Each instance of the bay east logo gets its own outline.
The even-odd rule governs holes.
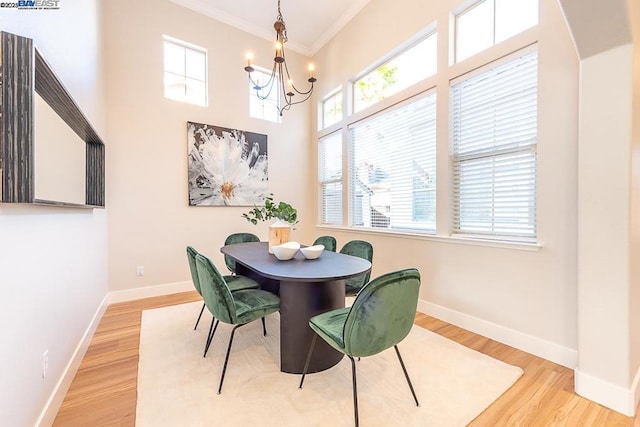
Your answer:
[[[60,0],[17,0],[17,8],[22,9],[59,9]]]

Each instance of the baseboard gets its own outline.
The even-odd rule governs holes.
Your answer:
[[[90,322],[72,356],[65,368],[61,377],[56,384],[51,395],[45,405],[35,425],[43,427],[52,425],[66,394],[87,351],[95,331],[108,305],[108,293],[103,299]]]
[[[141,288],[137,288],[118,291],[113,291],[108,293],[109,301],[108,299],[109,304],[117,303],[152,297],[188,291],[196,289],[191,281],[185,281],[183,282],[179,282],[150,286]]]
[[[575,371],[575,390],[577,394],[620,413],[631,417],[635,416],[636,409],[638,402],[638,385],[640,370],[636,375],[631,389],[627,389],[587,374],[577,369]]]
[[[186,281],[120,291],[116,291],[107,293],[97,309],[80,341],[47,402],[36,423],[36,426],[44,427],[52,425],[67,392],[84,357],[99,323],[108,306],[113,303],[122,302],[151,297],[158,296],[187,291],[194,289],[192,281]]]
[[[484,336],[566,367],[573,370],[577,365],[577,351],[506,327],[481,319],[423,300],[419,300],[418,307],[419,311],[454,325]]]
[[[634,417],[637,413],[638,406],[640,403],[640,367],[636,373],[634,380],[632,384],[633,397],[633,401],[632,405],[634,409]]]

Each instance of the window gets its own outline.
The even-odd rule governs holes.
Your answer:
[[[358,112],[436,73],[437,65],[437,33],[434,32],[424,39],[354,82],[354,111]]]
[[[429,93],[393,108],[389,109],[349,126],[350,142],[350,170],[351,222],[353,226],[407,230],[423,232],[435,232],[436,126],[436,93]]]
[[[260,91],[261,97],[266,95],[266,99],[260,99],[256,94],[256,90],[249,79],[249,94],[250,116],[256,118],[270,121],[280,123],[281,117],[278,108],[280,97],[280,93],[279,89],[280,85],[278,75],[276,75],[276,81],[273,83],[272,90],[268,93],[263,90]],[[252,73],[252,77],[259,86],[265,85],[271,77],[271,72],[254,66],[255,71]]]
[[[164,96],[167,98],[202,106],[207,106],[207,50],[164,35]]]
[[[525,238],[534,239],[536,235],[536,156],[537,134],[537,52],[532,52],[473,76],[454,83],[451,88],[451,135],[454,201],[453,212],[453,228],[455,233],[472,234],[505,238]]]
[[[355,230],[371,233],[416,235],[428,239],[455,236],[457,241],[469,240],[500,241],[506,246],[535,243],[538,231],[536,214],[538,133],[537,126],[538,70],[537,31],[524,31],[538,24],[538,0],[460,0],[463,5],[452,11],[442,11],[441,18],[453,12],[436,33],[434,22],[420,33],[428,36],[415,37],[379,60],[368,70],[351,78],[352,92],[338,89],[326,95],[318,105],[319,173],[318,224],[347,226]],[[437,65],[437,59],[451,56],[456,62],[487,49],[470,61]],[[447,44],[442,39],[442,33],[451,38]],[[436,168],[441,178],[436,182]],[[509,38],[509,42],[493,46]]]
[[[533,26],[538,24],[538,0],[482,0],[456,16],[455,20],[456,36],[455,42],[456,46],[455,53],[456,62],[459,62],[476,54]]]
[[[319,175],[321,200],[322,224],[342,224],[342,143],[341,132],[336,132],[319,140]]]
[[[343,97],[341,87],[332,94],[327,97],[322,103],[322,110],[321,129],[328,127],[342,120],[343,116]]]

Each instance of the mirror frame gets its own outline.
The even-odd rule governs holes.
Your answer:
[[[2,173],[0,203],[24,203],[40,205],[85,208],[105,208],[105,145],[66,89],[39,52],[33,45],[33,40],[6,32],[0,32],[0,91],[1,109],[0,126],[0,169]],[[34,137],[34,95],[36,91],[60,117],[86,144],[85,193],[85,205],[35,198]]]

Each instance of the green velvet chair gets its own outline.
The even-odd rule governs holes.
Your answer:
[[[347,355],[351,362],[355,423],[358,427],[358,413],[355,357],[363,357],[377,354],[389,348],[394,347],[415,402],[419,406],[417,398],[397,345],[408,335],[412,327],[417,307],[418,294],[420,285],[420,275],[417,269],[411,268],[389,273],[372,280],[366,285],[357,296],[352,306],[334,310],[312,317],[309,321],[309,325],[316,333],[313,338],[306,361],[299,387],[302,387],[318,335],[335,349]]]
[[[368,242],[360,240],[352,240],[345,244],[340,251],[340,253],[359,257],[372,262],[373,256],[373,246]],[[364,274],[351,278],[345,280],[345,292],[346,296],[355,296],[370,279],[370,271]]]
[[[223,277],[232,292],[247,289],[257,289],[260,287],[257,282],[247,277],[234,275],[235,276],[223,276]],[[191,246],[187,246],[186,250],[193,283],[197,292],[202,296],[202,292],[196,265],[196,256],[200,253]],[[206,305],[204,301],[195,325],[193,330],[196,330]],[[204,352],[203,357],[207,357],[206,356],[210,343],[208,339]],[[211,324],[209,330],[209,336],[214,326],[215,318],[212,318]]]
[[[336,252],[337,247],[337,243],[335,238],[332,236],[319,236],[313,243],[313,245],[323,245],[325,248],[325,250]]]
[[[280,302],[279,297],[267,291],[255,289],[242,290],[231,292],[228,285],[212,262],[202,255],[196,255],[196,264],[202,293],[206,306],[217,320],[214,328],[208,338],[210,344],[220,321],[234,326],[231,333],[218,390],[219,395],[221,392],[235,332],[238,328],[262,317],[263,333],[266,337],[264,317],[279,310]]]
[[[234,233],[227,237],[224,243],[225,246],[233,244],[242,243],[255,242],[259,242],[260,240],[257,236],[251,233]],[[227,267],[232,274],[236,275],[236,264],[234,259],[226,255],[224,255],[225,263]]]

